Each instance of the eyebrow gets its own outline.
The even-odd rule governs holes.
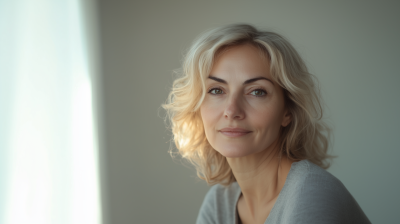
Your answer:
[[[247,84],[260,80],[266,80],[270,82],[274,85],[274,83],[269,79],[265,77],[258,77],[250,79],[249,79],[244,82],[243,85]],[[210,75],[208,78],[221,83],[228,84],[226,83],[228,82],[223,79],[215,77]]]

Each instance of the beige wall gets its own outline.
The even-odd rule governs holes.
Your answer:
[[[109,224],[138,223],[194,223],[197,213],[208,187],[196,178],[195,171],[182,165],[179,161],[173,161],[168,153],[170,134],[164,126],[160,106],[164,101],[172,82],[172,70],[179,67],[182,54],[196,35],[208,28],[231,23],[250,23],[260,28],[275,31],[287,37],[299,51],[321,83],[322,93],[328,106],[327,114],[335,129],[334,152],[338,157],[329,171],[341,180],[358,202],[373,223],[395,223],[397,219],[400,183],[398,163],[400,155],[400,148],[397,141],[400,137],[400,86],[400,50],[399,1],[313,1],[309,0],[275,1],[110,1],[99,1],[102,56],[102,99],[104,123],[102,124],[105,177],[104,193],[106,197],[105,206],[106,217]]]

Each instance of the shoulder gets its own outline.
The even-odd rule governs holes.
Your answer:
[[[314,223],[317,219],[317,223],[370,223],[358,204],[346,188],[341,181],[327,171],[312,163],[307,160],[304,160],[293,164],[293,174],[288,179],[291,183],[289,193],[292,197],[292,203],[293,212],[299,216],[306,223]]]
[[[224,186],[219,184],[212,186],[207,193],[205,197],[205,201],[208,200],[210,200],[220,202],[223,200],[225,201],[234,200],[236,195],[241,192],[239,185],[238,185],[236,181],[228,186]]]
[[[314,193],[318,192],[323,193],[330,193],[349,194],[349,193],[341,181],[337,178],[327,171],[316,165],[307,160],[304,160],[293,164],[294,175],[290,178],[294,179],[297,185],[301,185],[306,189],[302,189],[315,192]]]
[[[232,224],[235,216],[235,207],[237,199],[241,191],[237,183],[236,182],[226,187],[218,184],[211,187],[207,193],[201,206],[197,220],[197,224],[204,223],[226,223],[227,220],[232,220]]]
[[[309,195],[301,195],[309,197],[314,200],[320,201],[321,198],[327,199],[328,198],[334,199],[337,201],[343,201],[354,200],[349,192],[340,180],[327,171],[316,165],[312,163],[307,160],[304,160],[303,163],[297,164],[303,167],[299,167],[299,178],[298,183],[302,188],[302,193],[309,193]]]

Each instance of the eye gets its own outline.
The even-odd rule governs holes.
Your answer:
[[[257,89],[253,90],[250,94],[255,96],[257,97],[261,97],[266,95],[267,93],[265,90],[261,89]]]
[[[214,88],[208,91],[208,93],[210,93],[214,95],[224,94],[222,93],[224,92],[220,89],[218,88]]]

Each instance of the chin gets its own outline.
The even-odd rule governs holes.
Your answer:
[[[250,146],[244,147],[240,147],[236,145],[235,146],[229,145],[231,146],[223,145],[225,146],[220,146],[214,147],[215,150],[219,152],[222,156],[229,158],[235,158],[244,157],[251,154],[256,153],[252,150],[250,150],[248,149],[252,147],[248,147]]]

